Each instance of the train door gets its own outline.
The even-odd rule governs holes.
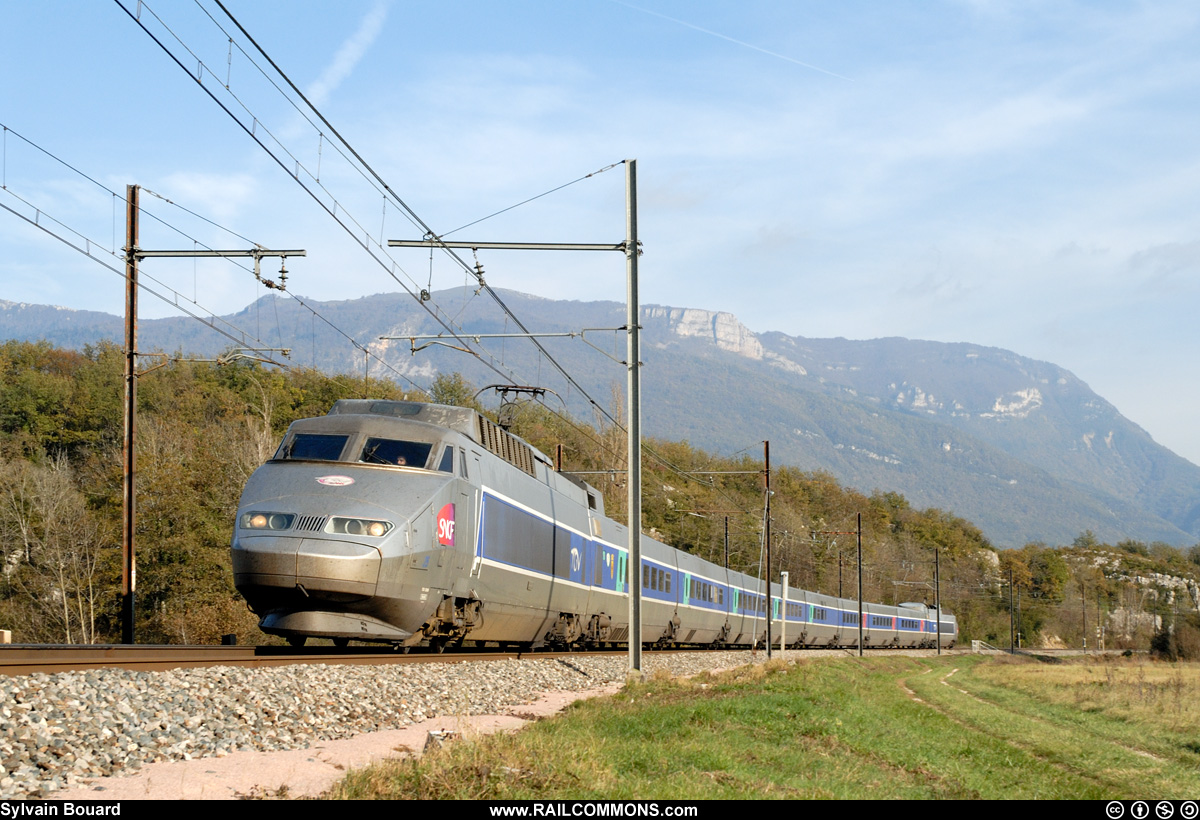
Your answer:
[[[468,542],[472,548],[472,564],[470,576],[479,579],[482,567],[482,478],[479,452],[460,450],[460,459],[459,474],[463,489],[460,495],[464,499],[464,504],[472,523],[472,539]]]

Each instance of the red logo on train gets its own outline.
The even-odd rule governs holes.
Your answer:
[[[439,545],[448,546],[454,546],[454,530],[455,526],[454,509],[454,503],[447,503],[439,512],[437,518],[437,537]]]

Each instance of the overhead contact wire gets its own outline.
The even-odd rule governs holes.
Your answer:
[[[267,147],[253,130],[249,128],[206,86],[201,82],[193,77],[196,82],[213,101],[253,140],[279,165],[282,170],[298,182],[301,186],[320,207],[343,228],[350,237],[358,244],[411,296],[416,299],[416,295],[372,253],[369,246],[340,220],[327,204],[323,202],[305,185],[299,182],[298,178],[288,170],[279,157]],[[469,343],[457,333],[439,316],[425,305],[421,303],[426,312],[469,351],[473,353],[477,358],[501,377],[512,382],[511,377],[501,371],[470,348]],[[169,49],[119,0],[113,0],[176,64],[182,70],[191,78],[192,74],[173,52]]]

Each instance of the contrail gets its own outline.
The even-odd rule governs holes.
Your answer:
[[[637,11],[664,19],[692,29],[727,41],[792,63],[824,74],[848,81],[853,82],[852,79],[836,73],[757,46],[707,29],[685,21],[654,11],[638,7],[619,0],[609,0],[615,3]]]
[[[331,93],[349,76],[381,31],[388,12],[387,4],[383,0],[379,0],[367,14],[356,32],[344,42],[331,63],[322,74],[312,85],[307,95],[314,105],[322,105]]]

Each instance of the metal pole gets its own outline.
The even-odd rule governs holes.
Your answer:
[[[863,596],[862,573],[862,528],[861,513],[857,513],[857,560],[858,564],[857,575],[858,615],[858,653],[860,657],[863,655]]]
[[[724,516],[724,566],[727,571],[729,567],[729,529],[728,516]]]
[[[627,477],[629,553],[629,571],[631,576],[629,595],[629,663],[631,672],[641,674],[641,628],[642,620],[641,603],[641,482],[640,351],[640,317],[638,287],[638,261],[636,183],[636,159],[628,159],[626,163],[627,219],[626,253],[627,261],[627,321],[628,427],[628,472]]]
[[[127,185],[126,290],[125,369],[123,458],[124,462],[123,481],[122,612],[122,642],[129,645],[135,643],[134,614],[134,600],[136,580],[134,541],[136,516],[135,503],[135,428],[137,395],[136,388],[138,265],[137,247],[138,243],[139,189],[138,185]]]
[[[789,585],[789,575],[788,571],[781,571],[782,603],[781,640],[781,658],[786,658],[786,631],[787,609]]]
[[[1081,597],[1082,636],[1082,645],[1083,651],[1086,655],[1087,649],[1087,638],[1086,615],[1086,588],[1084,583],[1081,579],[1080,583]]]
[[[766,653],[769,660],[772,656],[771,600],[770,589],[771,567],[771,522],[770,503],[771,499],[769,441],[764,441],[765,479],[766,501],[765,543],[766,610]]]
[[[1010,597],[1010,654],[1015,654],[1015,630],[1013,600],[1013,572],[1010,565],[1009,575]]]
[[[942,653],[941,640],[941,618],[940,595],[940,549],[935,546],[935,601],[936,615],[937,637],[937,653],[940,657]]]
[[[435,236],[420,240],[388,240],[388,247],[464,249],[609,251],[624,251],[627,259],[627,317],[625,329],[628,335],[627,356],[628,428],[628,560],[624,582],[629,585],[629,660],[631,672],[641,672],[641,469],[640,446],[641,442],[640,389],[640,310],[638,294],[638,267],[636,159],[626,159],[626,192],[627,234],[624,243],[533,243],[458,241],[447,241]],[[524,333],[520,336],[570,335],[576,334],[534,334]],[[483,338],[477,334],[461,334],[468,338]],[[380,337],[412,339],[416,337]],[[482,334],[495,337],[503,334]]]

